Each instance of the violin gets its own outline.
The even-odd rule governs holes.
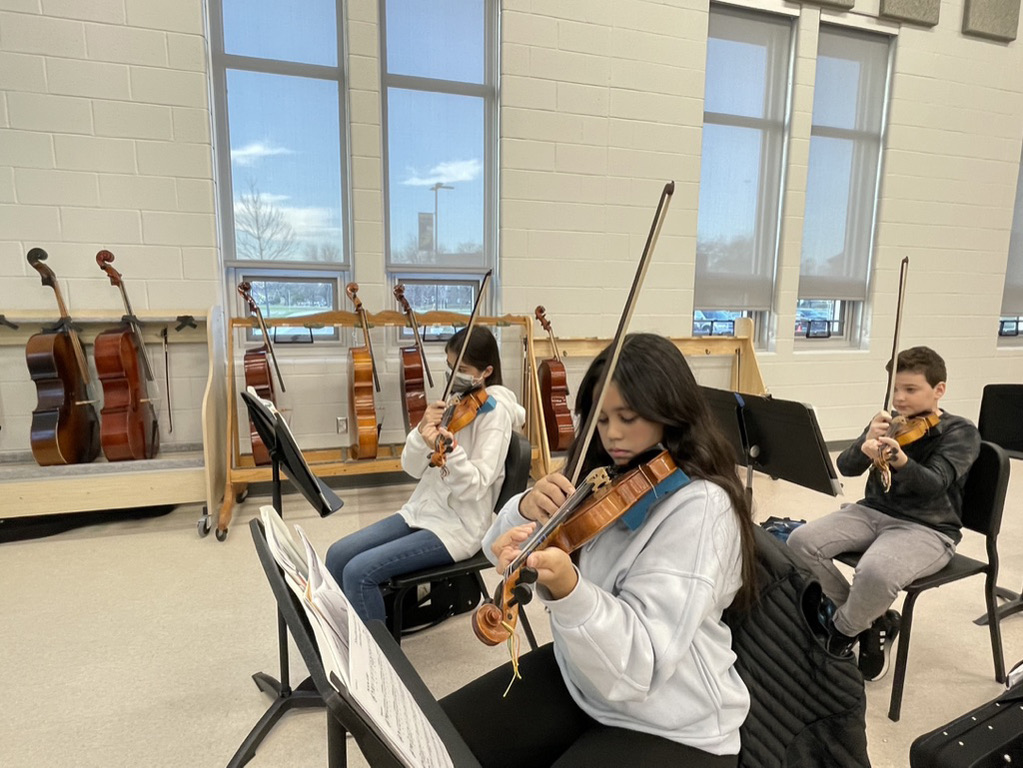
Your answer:
[[[416,317],[404,294],[405,286],[399,283],[394,289],[393,293],[408,321],[414,335],[414,345],[400,348],[401,366],[399,378],[402,396],[402,407],[406,430],[409,431],[418,425],[424,416],[427,405],[424,377],[424,372],[431,388],[434,384],[426,357]]]
[[[352,456],[357,459],[376,459],[378,448],[379,430],[375,408],[374,391],[381,392],[374,361],[366,311],[357,295],[359,285],[353,282],[346,285],[346,293],[353,302],[363,330],[364,346],[350,348],[348,355],[349,382],[348,393],[350,422],[355,428],[356,438],[351,447]]]
[[[97,373],[104,391],[104,404],[100,414],[100,434],[102,450],[108,461],[150,459],[156,455],[159,445],[159,424],[153,404],[147,390],[146,381],[154,381],[154,374],[142,335],[140,324],[134,314],[124,287],[122,275],[112,266],[114,255],[105,249],[96,254],[97,264],[108,276],[112,285],[119,288],[125,310],[122,327],[101,332],[96,338],[93,349]]]
[[[61,318],[56,326],[30,337],[26,345],[26,358],[31,377],[37,388],[38,401],[31,421],[31,447],[34,458],[40,466],[93,462],[100,450],[99,421],[88,392],[89,374],[86,358],[76,329],[66,307],[54,274],[43,262],[49,257],[42,248],[32,248],[27,255],[28,262],[40,273],[43,285],[53,288]]]
[[[567,399],[569,394],[565,367],[561,360],[551,325],[545,314],[545,309],[542,305],[535,308],[535,316],[549,336],[554,356],[541,362],[538,367],[538,375],[541,394],[541,401],[548,440],[551,450],[564,451],[568,449],[574,437],[574,426]]]
[[[273,378],[270,366],[271,361],[282,392],[287,392],[280,371],[270,337],[260,308],[251,295],[251,282],[243,281],[237,287],[238,292],[245,300],[250,313],[255,317],[264,342],[260,346],[247,350],[244,355],[244,371],[246,388],[252,387],[260,398],[276,403]],[[250,417],[250,436],[253,460],[256,465],[267,465],[272,461],[269,452]]]
[[[689,483],[689,478],[677,466],[667,450],[661,450],[651,459],[631,469],[623,470],[615,467],[594,469],[584,482],[549,520],[531,534],[507,569],[493,601],[484,603],[473,615],[472,628],[478,639],[491,647],[509,639],[517,622],[519,606],[529,602],[531,596],[527,585],[535,581],[535,574],[524,567],[526,561],[533,552],[553,546],[570,553],[584,545],[623,516],[641,505],[645,507]]]
[[[447,404],[439,426],[453,433],[467,426],[474,420],[479,410],[486,402],[488,398],[485,388],[481,385],[467,392],[452,394],[454,376],[450,376],[441,399]],[[483,295],[492,275],[492,270],[488,270],[484,276],[477,294],[452,371],[457,372],[461,364],[475,325]],[[443,435],[439,435],[430,458],[430,466],[444,469],[446,460],[446,453],[452,449],[453,444],[451,439]]]
[[[439,426],[454,434],[474,421],[481,407],[485,405],[489,397],[484,386],[480,385],[464,393],[452,395],[449,399]],[[452,447],[450,440],[439,439],[430,458],[430,465],[436,467],[444,467],[446,462],[446,454]]]
[[[536,573],[524,566],[528,555],[540,548],[553,545],[569,553],[580,547],[639,504],[650,503],[689,482],[688,478],[676,465],[668,451],[661,451],[652,459],[631,470],[619,475],[617,468],[600,468],[589,473],[583,483],[579,483],[582,466],[594,436],[606,393],[625,342],[626,333],[674,188],[674,182],[668,182],[662,191],[654,217],[614,339],[611,344],[607,363],[594,389],[596,397],[567,462],[565,475],[576,490],[557,511],[524,542],[520,552],[505,571],[493,599],[485,601],[474,613],[472,620],[474,634],[484,643],[494,645],[513,636],[519,606],[531,598],[530,586],[536,579]]]

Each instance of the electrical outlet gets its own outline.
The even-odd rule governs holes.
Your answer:
[[[338,416],[336,419],[336,429],[338,434],[344,434],[348,432],[348,417]]]

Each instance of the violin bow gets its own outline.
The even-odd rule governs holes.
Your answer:
[[[456,373],[462,361],[478,315],[478,311],[481,304],[482,298],[492,275],[492,270],[488,270],[484,276],[465,330],[465,334],[463,338],[459,352],[452,370]],[[454,382],[454,377],[450,376],[447,382],[441,399],[446,402],[450,396],[452,387]]]
[[[597,384],[597,399],[592,408],[582,429],[583,439],[569,460],[572,469],[570,475],[566,473],[573,486],[577,485],[583,462],[593,438],[599,414],[603,404],[606,392],[606,383],[611,381],[625,340],[626,331],[631,320],[641,287],[644,281],[654,248],[658,239],[674,189],[674,181],[668,181],[662,191],[646,241],[625,306],[621,315],[612,346],[611,356]]]
[[[588,494],[588,489],[579,487],[578,481],[582,466],[595,432],[598,416],[602,407],[606,390],[605,383],[611,381],[624,343],[627,328],[633,314],[640,290],[674,190],[674,181],[668,181],[663,189],[635,276],[612,345],[612,354],[596,386],[598,395],[582,428],[583,440],[570,456],[568,464],[573,470],[564,473],[570,480],[576,491],[559,509],[542,524],[538,526],[520,546],[520,553],[509,565],[504,574],[505,578],[524,565],[526,559],[576,508],[576,502]]]
[[[892,353],[889,365],[887,390],[883,407],[884,412],[888,410],[894,397],[895,379],[899,347],[900,333],[909,263],[909,257],[907,256],[902,259],[900,267],[900,276]]]

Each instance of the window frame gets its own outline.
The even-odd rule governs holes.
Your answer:
[[[785,68],[781,76],[769,70],[765,77],[765,101],[781,98],[779,117],[753,117],[703,110],[703,125],[709,124],[758,130],[761,134],[760,186],[758,190],[753,243],[754,252],[771,259],[771,297],[766,307],[720,310],[734,312],[754,319],[755,345],[762,348],[771,344],[770,319],[776,312],[776,295],[782,245],[783,214],[788,176],[798,34],[797,15],[751,6],[716,1],[711,3],[709,13],[717,12],[749,19],[789,25],[788,46],[785,56],[771,62],[772,69],[781,64]],[[695,336],[695,311],[709,311],[700,305],[694,289],[693,332]],[[767,243],[769,236],[774,243]],[[782,93],[774,93],[780,88]]]
[[[382,190],[384,266],[391,287],[399,282],[434,281],[446,276],[459,281],[475,281],[478,285],[488,270],[499,273],[498,244],[499,230],[499,168],[498,164],[499,120],[498,84],[500,69],[500,54],[498,36],[498,4],[483,0],[484,14],[484,70],[482,84],[392,73],[388,72],[387,49],[387,0],[378,0],[379,22]],[[389,96],[391,89],[396,89],[481,98],[483,105],[483,243],[483,259],[480,264],[464,265],[453,263],[415,264],[397,262],[392,259],[390,189],[390,147]],[[498,291],[491,289],[483,299],[481,309],[495,311],[499,304]],[[404,343],[400,331],[396,335],[396,341]]]
[[[888,136],[897,34],[890,30],[846,25],[833,20],[822,20],[818,28],[818,45],[814,60],[819,59],[821,30],[825,28],[855,37],[887,38],[887,54],[885,66],[879,131],[876,135],[861,129],[847,129],[814,125],[811,107],[811,126],[809,138],[816,136],[852,140],[854,149],[852,165],[856,166],[866,146],[857,139],[867,138],[876,144],[877,160],[875,173],[872,179],[854,172],[850,190],[845,240],[847,252],[860,242],[866,253],[864,296],[863,300],[820,297],[800,298],[797,288],[796,301],[831,301],[842,304],[843,334],[834,334],[828,339],[813,339],[794,332],[794,339],[799,348],[824,345],[858,347],[865,343],[865,323],[866,307],[873,290],[880,205]],[[867,216],[866,207],[869,207],[869,227],[865,233],[847,224]],[[864,183],[872,183],[873,190],[869,206],[865,204],[866,196],[856,194]],[[799,256],[801,268],[803,251],[801,237]],[[858,120],[860,104],[857,104],[857,115]],[[814,89],[818,85],[815,78]]]
[[[351,270],[353,246],[351,203],[350,138],[348,115],[347,41],[344,32],[345,12],[343,0],[334,0],[336,18],[337,66],[309,64],[226,53],[223,20],[223,0],[209,0],[209,42],[211,54],[211,98],[213,106],[213,124],[214,160],[217,176],[220,233],[224,269],[244,271],[261,270],[277,271],[285,277],[301,271],[335,276]],[[229,70],[297,77],[336,82],[338,94],[340,210],[342,234],[341,260],[330,262],[291,260],[284,262],[238,258],[235,233],[234,184],[231,161],[230,117],[228,113],[227,74]]]

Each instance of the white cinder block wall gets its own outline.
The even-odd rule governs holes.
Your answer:
[[[961,35],[962,5],[944,0],[937,28],[878,24],[875,0],[861,0],[852,14],[769,0],[751,0],[748,6],[799,14],[791,131],[772,346],[758,355],[766,383],[775,396],[814,403],[828,440],[851,439],[884,397],[884,362],[890,351],[899,260],[912,257],[902,345],[929,344],[941,351],[951,367],[947,408],[975,419],[984,383],[1023,379],[1023,349],[998,348],[996,333],[1023,130],[1023,56],[1020,41],[1003,45]],[[0,276],[0,312],[50,308],[53,300],[24,259],[30,246],[46,247],[71,309],[118,309],[117,297],[92,259],[105,246],[118,255],[137,309],[196,307],[225,301],[226,291],[217,244],[204,11],[201,1],[166,3],[149,0],[0,0]],[[562,0],[555,3],[503,0],[501,20],[500,311],[526,314],[542,302],[561,337],[609,336],[613,331],[663,183],[674,178],[677,188],[632,328],[685,336],[692,311],[708,3],[704,0]],[[815,351],[795,343],[786,331],[794,323],[818,28],[823,20],[898,32],[874,276],[868,310],[869,339],[862,349]],[[378,8],[377,0],[348,0],[347,19],[354,274],[367,307],[389,306],[383,249]],[[296,425],[317,444],[331,444],[334,416],[345,415],[343,353],[326,368],[324,359],[285,354],[285,374],[304,412]],[[21,358],[2,349],[0,390],[5,414],[30,413],[36,396]],[[325,376],[338,384],[339,396],[304,399]],[[401,415],[393,384],[389,384],[387,423],[396,426]],[[27,441],[3,430],[0,450],[27,449]]]

